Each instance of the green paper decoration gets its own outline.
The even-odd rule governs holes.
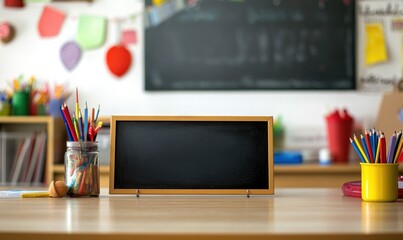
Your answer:
[[[77,43],[81,46],[81,48],[85,50],[99,48],[104,44],[106,33],[106,25],[107,23],[106,18],[98,16],[80,15],[78,25],[78,30],[76,38]]]

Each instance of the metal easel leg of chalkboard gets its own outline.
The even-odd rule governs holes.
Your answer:
[[[247,196],[246,194],[247,198],[250,198],[250,194],[249,190],[250,189],[246,190],[247,194]]]
[[[138,188],[136,191],[136,197],[139,198],[140,196],[140,190]]]

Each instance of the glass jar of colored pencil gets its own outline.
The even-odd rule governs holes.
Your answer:
[[[68,196],[73,197],[98,197],[100,192],[99,152],[98,151],[98,142],[90,141],[67,141],[67,149],[65,155],[65,181],[68,187]]]

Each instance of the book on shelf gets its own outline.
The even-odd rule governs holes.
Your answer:
[[[40,133],[37,140],[33,151],[31,156],[32,156],[31,162],[28,168],[27,174],[24,182],[31,183],[33,182],[35,170],[40,158],[42,157],[43,158],[45,150],[45,142],[46,136],[45,132],[41,132],[43,133]],[[40,167],[45,167],[43,166],[37,166]]]
[[[32,140],[30,136],[28,137],[22,141],[22,145],[21,149],[16,155],[16,159],[14,163],[13,162],[14,165],[11,177],[11,185],[16,185],[19,181],[21,170],[23,168],[27,158],[29,148]]]
[[[8,164],[12,164],[12,167],[10,169],[9,174],[7,179],[10,185],[37,185],[42,184],[44,170],[45,166],[46,150],[46,131],[42,131],[38,133],[23,134],[26,136],[17,140],[15,144],[17,145],[13,158],[9,158]]]
[[[41,184],[43,180],[43,176],[45,167],[46,149],[45,145],[46,147],[47,136],[45,132],[44,131],[41,135],[41,139],[39,147],[40,147],[40,151],[37,159],[36,160],[36,164],[34,168],[34,173],[33,177],[30,182],[34,184]]]

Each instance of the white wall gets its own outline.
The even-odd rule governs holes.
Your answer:
[[[324,134],[324,116],[327,112],[335,107],[347,107],[356,119],[361,122],[365,121],[371,125],[375,118],[380,104],[381,94],[372,92],[346,91],[233,91],[194,92],[145,92],[144,87],[142,18],[140,16],[128,25],[138,30],[139,38],[138,44],[130,47],[135,62],[128,73],[123,78],[115,78],[108,71],[105,61],[105,54],[108,48],[117,40],[113,32],[115,24],[110,22],[105,47],[84,52],[79,65],[71,72],[65,70],[59,58],[60,46],[73,36],[72,27],[76,22],[75,18],[82,13],[89,13],[105,16],[109,18],[118,17],[125,17],[134,13],[141,14],[143,6],[142,1],[128,0],[95,0],[92,4],[76,2],[68,3],[50,3],[55,7],[66,13],[67,19],[60,35],[54,38],[46,39],[41,38],[37,31],[37,24],[44,4],[30,4],[21,9],[11,9],[0,6],[0,22],[8,20],[17,28],[17,34],[14,41],[9,44],[0,44],[0,88],[6,87],[6,82],[22,73],[26,76],[34,75],[38,78],[53,82],[68,82],[72,90],[77,86],[80,92],[80,101],[82,105],[86,99],[90,107],[101,104],[101,115],[133,114],[162,115],[282,115],[289,134],[295,129],[313,129],[319,129],[319,134]],[[68,103],[73,106],[73,96]]]

